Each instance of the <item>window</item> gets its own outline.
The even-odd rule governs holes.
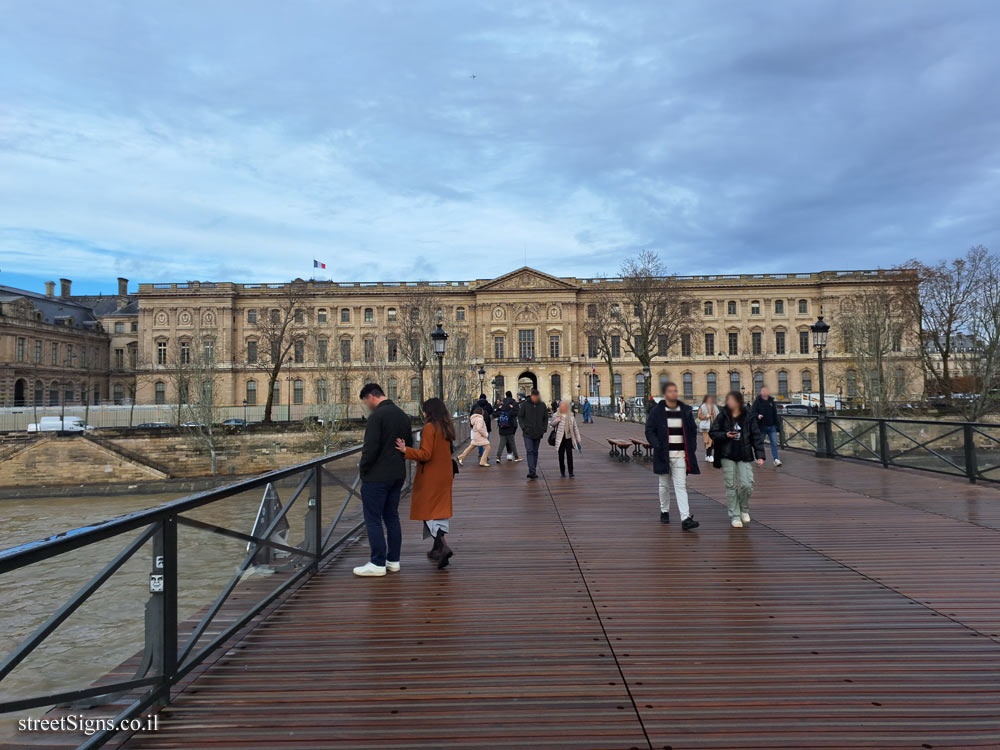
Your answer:
[[[420,379],[416,377],[412,377],[410,384],[410,399],[417,402],[420,398]]]
[[[641,335],[636,335],[633,337],[632,352],[642,352],[645,348],[643,344],[643,340]]]
[[[397,319],[397,312],[396,308],[391,307],[387,309],[387,318],[388,322],[395,322]]]
[[[808,314],[808,301],[805,299],[800,299],[798,302],[798,314]]]
[[[616,373],[613,378],[614,397],[618,397],[622,396],[622,376]]]
[[[662,333],[657,335],[657,356],[668,356],[668,336]]]
[[[751,332],[751,347],[753,355],[761,355],[763,350],[762,345],[762,332],[758,331]]]
[[[281,311],[278,309],[272,309],[270,312],[270,320],[272,324],[280,324],[281,320]]]
[[[344,339],[340,341],[340,357],[342,362],[351,362],[351,341],[348,339]]]
[[[137,369],[138,352],[138,348],[136,344],[132,344],[128,346],[129,359],[129,363],[130,369],[135,370]]]
[[[786,398],[789,396],[788,377],[787,372],[783,371],[778,371],[778,394],[780,398]]]
[[[364,308],[364,323],[374,323],[374,312],[373,308]]]
[[[851,369],[846,372],[846,384],[847,396],[851,398],[857,397],[857,374],[855,370]]]
[[[641,304],[633,304],[633,316],[638,318],[642,316],[642,308]]]
[[[691,337],[691,333],[681,333],[681,356],[690,357],[692,354]]]
[[[124,322],[115,322],[114,327],[114,332],[117,334],[121,334],[125,332],[125,326]]]
[[[258,342],[254,340],[247,341],[247,363],[256,363],[258,359]]]
[[[18,337],[16,341],[16,361],[24,361],[25,357],[26,347],[26,339],[23,337]]]
[[[549,340],[549,356],[552,358],[560,358],[560,335],[550,335]]]
[[[49,391],[49,405],[52,406],[58,405],[59,401],[59,393],[55,383],[51,383]]]
[[[588,304],[586,309],[587,311],[587,318],[592,319],[596,318],[597,314],[597,308],[596,304]]]
[[[340,401],[343,403],[349,403],[351,399],[351,381],[345,378],[340,383]]]
[[[156,381],[154,388],[154,404],[161,405],[165,404],[165,393],[166,387],[164,381]]]
[[[466,319],[466,312],[464,307],[457,307],[456,310],[456,321],[460,322],[464,322]]]
[[[732,371],[730,374],[730,390],[735,391],[740,391],[741,387],[741,382],[740,373],[737,371]]]
[[[713,396],[717,395],[717,378],[716,373],[712,372],[706,373],[706,393]]]
[[[801,388],[803,392],[807,394],[812,392],[812,383],[811,374],[808,370],[801,373]]]
[[[203,342],[203,354],[205,363],[214,363],[214,340],[208,339]]]
[[[124,349],[120,348],[116,348],[114,351],[114,368],[120,370],[124,369]]]
[[[394,338],[387,339],[387,358],[388,362],[398,362],[398,341]]]
[[[750,309],[751,315],[757,316],[761,314],[761,303],[756,300],[750,302]]]
[[[619,335],[615,335],[611,337],[611,353],[612,357],[617,358],[621,357],[621,339]]]
[[[774,313],[777,315],[784,315],[784,300],[774,300]]]
[[[764,376],[762,372],[758,371],[753,374],[754,394],[759,394],[760,390],[764,387]]]
[[[180,347],[179,351],[180,355],[180,360],[181,364],[190,364],[190,342],[186,341],[180,342]]]
[[[328,314],[326,309],[319,309],[317,312],[317,324],[326,324],[328,321]]]
[[[136,321],[132,321],[130,325],[130,331],[134,333],[138,333],[138,324]]]
[[[902,349],[902,333],[899,329],[892,332],[891,346],[892,352],[900,352]]]
[[[303,404],[304,394],[304,382],[300,379],[296,379],[293,384],[293,403],[299,405]]]
[[[326,404],[329,398],[328,387],[328,381],[323,378],[317,379],[316,387],[317,403]]]
[[[40,364],[42,360],[42,354],[43,346],[41,341],[36,340],[34,344],[34,361],[36,364]]]
[[[730,356],[734,356],[738,355],[739,335],[737,332],[729,332],[727,336],[728,342],[728,353]]]
[[[363,344],[363,355],[365,363],[370,363],[374,362],[375,354],[375,341],[370,338],[365,338]]]
[[[523,360],[533,359],[535,356],[535,331],[532,329],[520,329],[518,332],[519,358]]]
[[[66,344],[66,350],[65,365],[69,367],[73,365],[74,356],[73,351],[73,344]]]
[[[300,339],[293,341],[293,357],[295,363],[303,363],[305,355],[305,342]]]
[[[635,375],[635,395],[638,397],[645,397],[645,379],[644,374],[640,372]]]
[[[715,334],[710,332],[704,334],[704,345],[705,355],[710,356],[715,356]]]
[[[387,397],[392,400],[396,400],[398,397],[398,380],[394,377],[390,377],[387,382]]]
[[[592,336],[588,336],[588,358],[597,358],[599,355],[599,340],[598,336],[590,335]]]
[[[303,310],[299,309],[294,311],[294,324],[303,324],[305,321],[305,315]]]
[[[164,341],[158,341],[156,345],[157,357],[157,365],[165,365],[167,361],[167,343]],[[52,352],[55,353],[55,348]]]
[[[505,340],[504,336],[494,336],[494,359],[503,359],[505,355],[504,353],[505,347]]]
[[[248,309],[247,312],[247,323],[254,326],[257,322],[257,309]]]
[[[783,331],[775,331],[775,354],[782,355],[786,354],[786,333]]]
[[[704,316],[712,316],[714,313],[714,307],[713,302],[709,301],[704,301]]]
[[[683,395],[685,399],[693,399],[693,373],[687,372],[682,374]]]
[[[342,308],[340,312],[340,323],[349,323],[351,318],[350,317],[350,308]]]
[[[412,338],[409,343],[410,355],[412,359],[417,360],[420,358],[421,344],[420,340],[417,338]]]
[[[551,398],[554,400],[561,400],[562,396],[561,391],[561,375],[557,373],[553,373],[550,378]]]
[[[901,367],[897,367],[895,375],[895,395],[899,396],[903,395],[905,391],[906,381],[904,369]]]
[[[799,354],[809,354],[810,338],[810,331],[799,331]]]
[[[246,384],[245,392],[246,394],[246,404],[253,406],[257,404],[257,384],[255,380],[249,380]]]
[[[737,315],[737,302],[733,300],[727,301],[727,315],[732,316]]]
[[[279,380],[275,380],[272,391],[273,395],[272,398],[272,404],[279,404],[281,400],[281,384]]]
[[[328,362],[328,357],[329,341],[325,338],[317,339],[317,363],[324,364]]]
[[[418,307],[411,307],[409,311],[409,317],[411,322],[418,322],[420,317],[420,312]]]

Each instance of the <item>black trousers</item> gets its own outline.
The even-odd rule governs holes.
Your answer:
[[[572,439],[564,437],[558,449],[558,458],[561,475],[565,473],[567,468],[570,474],[574,474],[573,461],[573,449],[574,447]]]

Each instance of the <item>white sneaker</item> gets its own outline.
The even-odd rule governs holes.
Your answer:
[[[386,566],[378,566],[368,561],[365,565],[353,568],[353,573],[358,576],[365,577],[371,577],[384,576],[386,573]]]
[[[399,572],[401,568],[400,562],[387,561],[386,566],[386,570],[389,572]]]
[[[459,466],[464,466],[463,460],[462,458],[458,458],[456,459]]]
[[[739,519],[733,519],[731,522],[731,526],[734,528],[743,528],[743,522]]]
[[[741,514],[741,519],[744,524],[751,522],[751,518],[749,514],[745,512],[744,512],[742,513]]]
[[[782,461],[779,459],[775,459],[774,461],[774,465],[775,467],[779,467],[782,465]]]

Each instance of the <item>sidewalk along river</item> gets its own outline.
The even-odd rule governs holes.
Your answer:
[[[143,648],[144,608],[149,597],[148,578],[151,566],[152,546],[149,542],[21,664],[0,683],[0,702],[84,687]],[[5,658],[18,644],[76,592],[139,533],[133,531],[8,574],[0,580],[0,659]],[[58,497],[0,501],[0,550],[65,531],[178,499],[182,494]],[[183,621],[211,604],[246,555],[246,543],[188,527],[178,528],[179,575],[179,621]],[[262,488],[224,499],[184,515],[250,534],[263,493]],[[302,542],[308,490],[303,492],[289,513],[290,542],[296,546]],[[0,716],[0,740],[15,737],[17,719],[45,714],[46,708]],[[344,496],[329,485],[324,497],[323,523],[328,524]],[[299,477],[294,477],[276,486],[283,503],[290,497]],[[355,498],[344,515],[346,523],[360,518],[360,505]],[[355,468],[345,466],[334,473],[347,481]]]

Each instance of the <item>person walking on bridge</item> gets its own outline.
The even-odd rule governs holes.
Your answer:
[[[674,382],[666,382],[663,389],[663,399],[651,409],[646,419],[645,430],[646,439],[653,448],[654,473],[658,475],[658,490],[660,506],[660,521],[665,524],[669,523],[670,497],[670,487],[672,483],[683,531],[693,530],[700,525],[690,512],[686,481],[688,475],[701,473],[697,461],[697,431],[692,408],[678,399],[678,388]]]
[[[512,456],[514,462],[519,462],[524,459],[519,457],[516,442],[514,438],[517,430],[518,405],[512,395],[511,391],[507,391],[505,397],[496,413],[499,438],[496,456],[496,464],[501,463],[501,458],[505,451],[508,457]]]
[[[548,410],[537,389],[532,389],[529,398],[521,402],[518,414],[518,424],[524,437],[528,469],[527,479],[537,479],[537,464],[539,447],[548,423]]]
[[[485,423],[483,412],[481,408],[477,406],[470,417],[470,424],[471,430],[470,441],[466,448],[458,455],[457,460],[458,464],[462,465],[464,460],[473,448],[480,448],[480,458],[479,465],[485,467],[489,467],[489,435]]]
[[[406,475],[406,465],[403,457],[396,449],[396,441],[401,440],[407,445],[412,445],[412,430],[409,417],[385,395],[379,384],[369,382],[361,390],[360,399],[371,412],[367,422],[359,466],[363,512],[371,553],[369,563],[353,569],[354,574],[360,576],[384,576],[387,571],[399,572],[402,537],[398,511],[401,493]]]
[[[723,470],[728,503],[729,517],[733,528],[741,528],[752,520],[749,514],[749,500],[754,487],[753,463],[763,466],[765,454],[763,439],[756,416],[746,410],[742,393],[733,390],[727,395],[725,404],[709,432],[714,442],[714,465]]]
[[[762,386],[758,396],[751,407],[750,411],[758,425],[762,436],[766,435],[769,440],[774,466],[779,468],[782,464],[778,451],[778,436],[782,431],[782,421],[776,405],[775,399],[769,394],[769,390],[766,386]]]
[[[441,399],[435,397],[425,401],[422,408],[425,424],[421,434],[419,447],[410,447],[401,439],[396,439],[396,449],[402,453],[405,459],[416,461],[418,465],[413,481],[410,519],[423,521],[425,538],[434,538],[433,546],[427,553],[428,558],[437,563],[437,568],[445,568],[454,554],[444,538],[450,530],[450,519],[453,513],[452,500],[452,490],[454,475],[452,458],[455,436],[455,430],[446,405]]]
[[[568,469],[569,478],[574,478],[573,453],[574,449],[582,451],[582,441],[580,433],[575,417],[572,413],[569,402],[564,400],[559,403],[556,411],[549,423],[549,427],[555,431],[554,438],[554,444],[557,448],[560,471],[561,476],[565,477]]]
[[[593,419],[592,415],[593,409],[592,405],[587,397],[585,397],[581,409],[584,424],[585,423],[592,423]]]

